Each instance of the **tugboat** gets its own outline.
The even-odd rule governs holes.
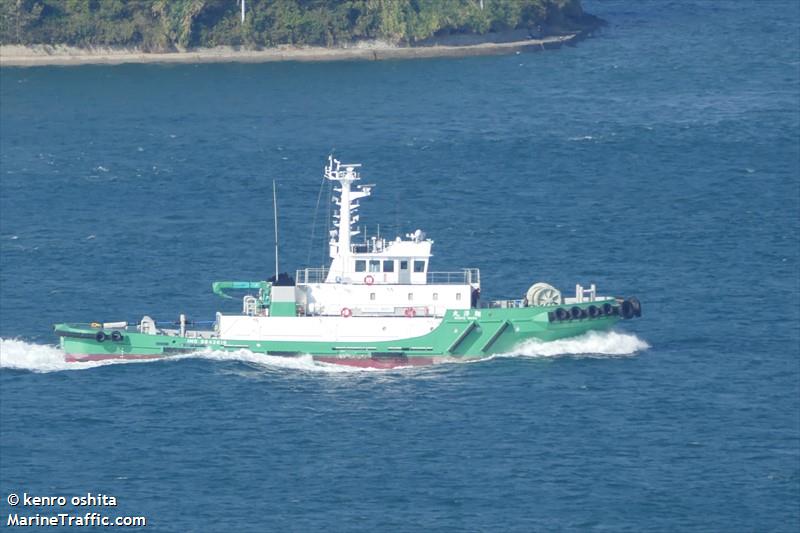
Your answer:
[[[594,283],[587,288],[576,284],[574,297],[567,297],[548,283],[534,283],[520,299],[487,301],[481,299],[480,271],[474,267],[452,272],[430,271],[432,241],[420,229],[390,241],[375,235],[361,243],[353,243],[359,201],[372,195],[372,185],[360,185],[359,164],[344,164],[330,156],[323,176],[334,183],[337,196],[333,199],[338,208],[329,237],[330,267],[297,269],[295,278],[279,274],[267,281],[225,281],[212,283],[213,292],[228,299],[231,291],[244,291],[241,314],[216,313],[216,320],[203,323],[189,322],[182,313],[176,322],[161,323],[145,315],[138,323],[118,322],[95,322],[84,324],[56,324],[54,328],[67,361],[160,358],[206,350],[246,350],[263,355],[291,357],[311,356],[315,361],[362,367],[387,368],[422,365],[443,361],[478,359],[494,354],[512,352],[520,343],[533,339],[549,341],[611,328],[617,321],[641,316],[641,304],[635,297],[623,298],[598,295]]]

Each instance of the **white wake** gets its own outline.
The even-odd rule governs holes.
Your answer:
[[[67,370],[82,370],[111,364],[130,363],[138,361],[124,360],[114,360],[91,362],[66,362],[64,353],[58,346],[31,343],[17,339],[6,339],[0,338],[0,368],[14,369],[45,373]]]
[[[233,351],[204,351],[172,357],[170,359],[196,358],[219,361],[235,361],[251,363],[259,366],[278,369],[287,369],[300,371],[334,373],[371,372],[379,371],[383,369],[367,368],[332,364],[314,361],[310,354],[292,357],[271,356],[252,352],[245,349]]]
[[[203,359],[215,361],[236,361],[249,363],[268,368],[313,372],[337,373],[348,372],[385,372],[385,369],[364,368],[316,362],[310,356],[290,357],[269,356],[245,350],[229,351],[200,351],[195,353],[148,360],[126,360],[120,359],[90,362],[65,362],[63,351],[56,346],[32,343],[17,339],[0,339],[0,368],[23,370],[42,373],[72,370],[83,370],[115,364],[139,364],[187,359]],[[648,344],[633,334],[612,331],[608,332],[590,332],[579,337],[548,342],[528,341],[520,345],[510,353],[496,355],[471,362],[478,362],[499,357],[621,357],[634,355],[649,348]]]
[[[289,357],[270,356],[254,353],[248,350],[226,351],[199,351],[195,353],[170,356],[165,358],[133,360],[117,359],[87,362],[66,362],[64,352],[57,346],[32,343],[17,339],[0,339],[0,368],[23,370],[41,373],[74,370],[84,370],[103,366],[119,364],[139,364],[172,361],[184,359],[203,359],[219,361],[235,361],[251,363],[270,368],[329,373],[379,371],[380,369],[363,368],[317,362],[313,361],[311,356]]]
[[[602,358],[632,356],[650,348],[649,344],[633,334],[614,331],[599,332],[591,331],[583,335],[576,337],[547,342],[535,340],[527,341],[519,345],[511,352],[499,355],[496,357],[558,357],[565,356]]]

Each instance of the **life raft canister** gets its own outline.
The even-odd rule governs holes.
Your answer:
[[[364,279],[365,284],[368,285],[372,285],[374,282],[374,277],[371,275],[367,275]]]
[[[347,318],[351,316],[352,316],[352,310],[346,307],[344,308],[342,308],[341,313],[340,313],[342,317]]]
[[[411,318],[416,316],[416,311],[414,308],[410,307],[406,308],[404,313],[406,317],[407,317]]]

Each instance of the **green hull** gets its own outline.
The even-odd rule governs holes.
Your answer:
[[[447,312],[438,327],[426,335],[398,340],[367,342],[314,342],[267,340],[248,340],[209,338],[163,334],[148,334],[125,330],[116,333],[87,325],[58,324],[54,327],[68,361],[111,359],[161,358],[210,349],[232,351],[245,349],[257,353],[274,356],[293,356],[310,355],[316,360],[350,365],[384,367],[427,364],[443,359],[479,359],[493,354],[513,352],[518,345],[529,340],[550,341],[580,335],[592,330],[607,330],[622,318],[616,308],[614,314],[600,316],[596,318],[559,319],[554,316],[554,307],[525,307],[521,308],[489,308]],[[587,310],[593,303],[583,303],[572,306]],[[307,320],[301,316],[296,320]]]

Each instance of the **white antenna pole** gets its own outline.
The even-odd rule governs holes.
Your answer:
[[[279,274],[279,252],[278,229],[278,219],[277,204],[276,183],[273,179],[273,196],[274,218],[275,242],[275,277],[277,283]]]
[[[245,4],[246,0],[241,0],[241,23],[243,24],[245,20],[245,8],[246,10]]]

